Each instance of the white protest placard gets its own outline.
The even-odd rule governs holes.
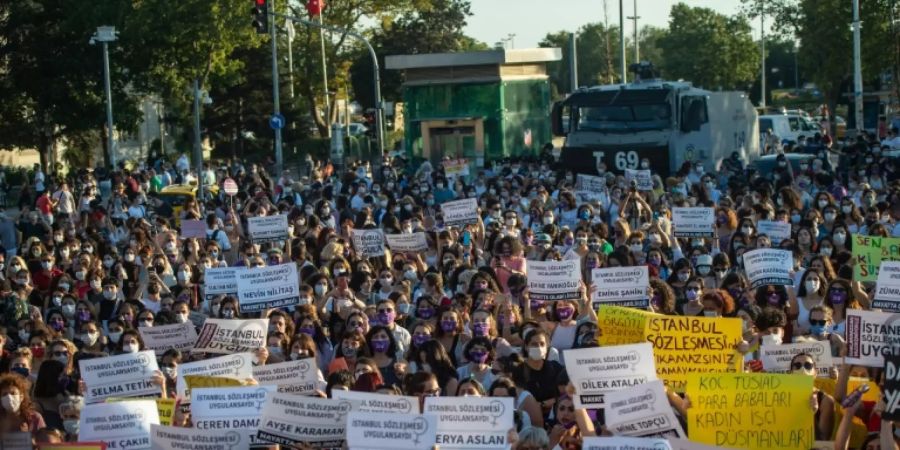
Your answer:
[[[253,353],[240,353],[180,364],[177,371],[176,386],[176,391],[178,396],[184,399],[190,399],[184,376],[191,375],[199,375],[231,378],[237,380],[242,381],[252,378],[252,369]]]
[[[444,223],[446,227],[455,226],[463,226],[469,224],[477,224],[479,219],[478,210],[478,203],[476,198],[469,198],[458,200],[442,203],[441,207]]]
[[[764,248],[747,252],[743,254],[744,269],[751,284],[751,289],[755,289],[761,286],[770,285],[782,285],[789,286],[793,284],[791,273],[793,269],[793,256],[790,251],[770,248]]]
[[[432,448],[436,440],[436,417],[431,415],[386,413],[352,412],[348,414],[347,425],[347,443],[350,450],[363,449],[406,450],[416,450]]]
[[[649,275],[647,266],[632,266],[630,267],[614,267],[593,269],[591,275],[592,284],[598,288],[593,291],[591,299],[594,311],[602,304],[647,309],[649,305]]]
[[[584,201],[599,200],[603,197],[603,195],[607,190],[606,181],[605,177],[593,176],[592,175],[578,174],[577,177],[574,191],[575,195],[581,197]]]
[[[288,361],[280,363],[260,365],[253,367],[253,377],[259,385],[270,386],[276,386],[278,392],[290,393],[297,395],[308,395],[314,393],[319,387],[318,371],[315,358],[306,358],[293,361]]]
[[[151,425],[160,423],[155,400],[135,400],[123,402],[86,404],[80,412],[78,439],[82,442],[104,442],[108,449],[142,450],[151,448]]]
[[[333,390],[332,395],[333,399],[348,401],[351,403],[351,410],[354,411],[372,413],[419,414],[419,407],[418,398],[413,396],[399,396],[357,391],[339,390]]]
[[[201,329],[194,347],[193,352],[200,352],[222,354],[229,354],[253,351],[266,346],[266,340],[269,319],[216,319],[208,318]]]
[[[385,234],[386,241],[391,250],[395,252],[421,252],[428,249],[428,245],[425,233],[423,232],[415,232],[413,233],[391,234]]]
[[[230,429],[239,432],[244,439],[250,442],[256,442],[256,432],[259,427],[262,409],[268,395],[276,391],[276,386],[244,386],[238,387],[192,388],[190,407],[193,426],[198,429],[205,430],[217,430],[220,434]]]
[[[584,437],[581,450],[673,450],[667,439],[614,436],[616,437]]]
[[[299,282],[297,266],[294,262],[269,266],[249,268],[237,274],[237,285],[239,305],[242,313],[260,312],[266,309],[275,308],[291,307],[297,305],[299,301]]]
[[[677,237],[701,237],[706,238],[715,236],[715,212],[714,208],[702,207],[673,207],[672,212],[673,233]]]
[[[548,261],[539,261],[527,260],[526,264],[529,296],[533,300],[542,300],[546,301],[559,300],[576,300],[581,298],[580,290],[582,281],[580,260]]]
[[[759,220],[757,223],[757,234],[760,235],[764,234],[769,237],[773,245],[779,245],[784,240],[789,240],[791,237],[791,224],[787,222],[764,220]]]
[[[633,180],[634,181],[638,190],[645,191],[649,191],[653,190],[652,175],[650,170],[645,170],[625,169],[625,173],[626,183],[630,186]]]
[[[876,291],[874,299],[872,303],[872,308],[888,312],[900,312],[900,261],[882,261],[880,266],[876,283]]]
[[[245,267],[213,267],[204,270],[203,285],[204,295],[207,302],[220,295],[228,295],[237,297],[238,293],[237,279],[238,273],[248,269]]]
[[[109,397],[132,397],[158,394],[162,392],[161,387],[152,383],[152,379],[158,367],[154,352],[150,350],[92,359],[84,359],[79,362],[81,376],[86,385],[85,402],[90,403],[102,402]]]
[[[139,327],[138,329],[144,342],[145,348],[154,351],[156,355],[161,355],[170,349],[176,349],[183,352],[187,352],[192,349],[197,339],[197,334],[193,324],[189,322],[175,324],[154,326],[152,327]]]
[[[0,449],[5,450],[32,450],[34,449],[31,431],[11,431],[3,433],[0,437]],[[38,450],[42,450],[45,448],[42,444]]]
[[[360,257],[365,258],[381,256],[385,255],[385,236],[383,230],[379,228],[371,229],[355,229],[351,230],[351,235],[353,246]]]
[[[181,238],[193,238],[206,239],[206,223],[202,220],[196,220],[182,219],[180,226],[181,230],[180,235]]]
[[[316,397],[299,396],[283,393],[273,393],[268,396],[263,408],[257,436],[259,441],[293,446],[296,442],[304,442],[315,448],[341,448],[344,443],[347,414],[351,411],[349,402]]]
[[[816,363],[817,373],[817,377],[830,377],[831,370],[834,365],[829,341],[813,341],[808,342],[774,345],[764,345],[760,347],[760,358],[765,372],[774,373],[790,373],[792,369],[790,366],[791,359],[796,355],[802,353],[810,354]]]
[[[699,443],[685,439],[673,438],[669,438],[668,440],[671,446],[672,450],[722,450],[721,447],[715,446]],[[832,445],[828,447],[828,450],[832,450],[834,446],[832,442]]]
[[[431,414],[437,416],[437,430],[436,443],[441,450],[468,449],[490,449],[503,450],[509,448],[508,435],[509,430],[514,427],[514,407],[512,398],[477,397],[426,397],[423,414],[427,415]]]
[[[279,214],[279,215],[255,217],[248,217],[248,233],[251,241],[255,244],[287,240],[288,238],[288,224],[287,215]]]
[[[653,380],[637,386],[607,393],[606,398],[605,418],[607,427],[615,434],[621,436],[660,438],[678,437],[682,439],[686,436],[668,401],[663,382],[659,380]]]
[[[606,406],[605,395],[609,392],[639,385],[657,379],[652,344],[648,343],[578,349],[570,349],[563,352],[564,361],[571,381],[576,390],[574,402],[576,408],[600,409]]]
[[[169,450],[173,449],[192,450],[249,450],[250,442],[247,437],[236,431],[211,431],[194,428],[177,427],[158,425],[151,425],[151,450]]]
[[[847,317],[845,321],[845,331],[844,335],[847,343],[847,355],[845,359],[845,364],[853,364],[871,367],[884,367],[884,355],[893,352],[900,352],[900,321],[895,314],[884,312],[878,312],[855,309],[846,309]]]

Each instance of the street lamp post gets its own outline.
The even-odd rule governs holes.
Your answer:
[[[108,46],[109,42],[114,42],[117,38],[117,33],[114,26],[100,26],[88,42],[93,45],[97,42],[102,43],[103,57],[104,80],[107,111],[107,147],[109,152],[111,164],[114,170],[116,166],[116,157],[111,92],[110,66],[109,61]]]

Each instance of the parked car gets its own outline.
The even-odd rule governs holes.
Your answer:
[[[771,114],[759,116],[759,130],[761,134],[765,134],[770,129],[780,138],[784,141],[791,143],[796,143],[800,137],[811,138],[815,133],[820,132],[819,124],[810,119],[797,114]]]

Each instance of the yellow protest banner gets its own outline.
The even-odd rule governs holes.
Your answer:
[[[716,318],[655,315],[647,318],[644,334],[645,340],[653,345],[658,378],[664,381],[667,387],[676,392],[684,392],[689,373],[730,372],[739,372],[742,368],[742,356],[737,350],[737,346],[743,341],[741,320],[734,318]]]
[[[245,385],[242,381],[224,377],[220,377],[199,375],[187,375],[183,377],[188,388],[185,391],[185,401],[190,402],[190,393],[191,389],[196,388],[225,387],[235,387]]]
[[[813,391],[813,378],[799,375],[757,373],[735,374],[710,373],[705,374],[693,373],[688,376],[687,393],[692,405],[688,410],[688,434],[692,441],[728,448],[755,449],[806,450],[811,449],[815,441],[813,430],[813,413],[809,402]]]
[[[877,383],[867,378],[861,377],[849,377],[846,392],[849,394],[863,384],[869,385],[869,390],[863,394],[862,400],[865,402],[878,402],[881,397],[881,392]],[[836,380],[831,378],[816,378],[814,383],[815,387],[832,396],[834,396],[836,385]]]
[[[633,344],[645,342],[645,329],[648,317],[660,316],[654,313],[634,308],[600,304],[597,314],[598,320],[598,342],[600,346],[607,346]]]
[[[105,400],[106,403],[140,400],[155,400],[161,425],[171,426],[172,420],[174,413],[176,402],[176,400],[172,398],[138,397],[131,397],[127,398],[117,397],[110,397]]]
[[[852,255],[851,262],[853,266],[853,279],[856,281],[877,281],[878,271],[882,261],[900,261],[900,238],[888,238],[877,236],[869,236],[854,234],[852,236]]]

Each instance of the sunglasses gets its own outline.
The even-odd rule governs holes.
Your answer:
[[[814,364],[810,362],[806,362],[802,363],[798,362],[794,362],[792,365],[792,369],[795,370],[803,369],[808,371],[813,369],[814,368]]]
[[[51,355],[59,357],[60,356],[68,356],[68,352],[66,351],[55,351],[51,353],[53,354]]]
[[[809,321],[811,325],[818,326],[822,326],[826,325],[827,321],[823,319],[824,320],[816,320],[810,319]]]

